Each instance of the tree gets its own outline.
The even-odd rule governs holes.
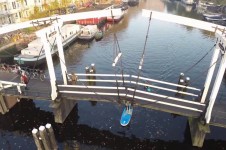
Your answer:
[[[67,7],[72,1],[73,0],[62,0],[61,3],[63,7]]]
[[[59,8],[59,4],[58,0],[54,0],[56,1],[50,3],[50,7],[52,10],[55,9]]]

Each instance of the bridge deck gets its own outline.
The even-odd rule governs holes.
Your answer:
[[[143,107],[175,114],[192,117],[199,117],[205,110],[205,105],[197,102],[184,100],[185,99],[169,96],[167,96],[151,92],[147,92],[143,90],[137,89],[134,96],[134,101],[133,101],[135,105]],[[74,100],[86,100],[99,101],[114,102],[121,103],[125,101],[132,101],[133,96],[134,92],[134,89],[130,87],[115,87],[101,88],[104,86],[90,86],[82,84],[78,85],[74,85],[66,86],[62,85],[62,81],[57,81],[60,94],[61,97]],[[17,87],[13,87],[2,90],[1,93],[4,95],[15,95],[21,98],[35,99],[42,100],[51,100],[51,88],[49,80],[43,81],[43,82],[38,79],[30,79],[28,86],[29,90],[22,89],[23,93],[21,94],[17,91]],[[226,103],[224,104],[220,103],[216,103],[214,107],[212,115],[211,124],[217,126],[226,127]],[[0,76],[2,81],[20,82],[20,78],[18,75],[10,73],[0,72]],[[119,90],[119,95],[117,94]]]

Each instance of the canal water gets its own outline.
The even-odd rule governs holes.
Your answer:
[[[0,149],[36,149],[31,133],[32,129],[48,123],[52,123],[57,139],[59,149],[109,150],[113,149],[122,150],[186,150],[191,150],[200,149],[191,146],[191,142],[189,130],[187,124],[187,118],[179,116],[176,117],[170,114],[139,107],[135,107],[130,125],[126,127],[122,127],[119,122],[123,108],[122,105],[111,103],[101,103],[79,102],[67,118],[64,124],[55,124],[52,111],[48,106],[50,102],[41,101],[23,100],[16,105],[10,112],[3,116],[0,116]],[[130,74],[137,75],[139,62],[144,48],[144,44],[147,33],[148,23],[148,18],[141,17],[141,9],[148,9],[200,19],[202,17],[194,11],[192,7],[186,7],[177,1],[143,0],[135,7],[130,7],[127,13],[122,21],[105,31],[104,37],[100,42],[92,41],[89,45],[80,42],[76,42],[69,46],[65,51],[66,64],[69,72],[84,73],[84,67],[94,62],[98,73],[115,73],[111,66],[113,59],[113,52],[114,34],[116,34],[122,53],[123,69],[126,74]],[[160,21],[152,19],[148,35],[143,68],[140,76],[152,78],[169,82],[177,83],[179,74],[182,72],[187,76],[191,78],[191,86],[199,88],[203,87],[206,75],[211,58],[212,51],[197,65],[189,71],[188,69],[207,53],[213,46],[215,41],[214,36],[207,32],[197,29]],[[207,134],[202,150],[222,150],[226,149],[226,129],[211,127],[211,134]],[[226,83],[224,78],[220,90],[217,101],[225,101],[225,96]],[[59,61],[57,58],[54,62],[57,78],[61,79],[61,74]]]

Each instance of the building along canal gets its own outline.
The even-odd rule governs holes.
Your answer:
[[[5,115],[0,115],[0,145],[1,149],[36,149],[31,132],[34,127],[36,128],[47,123],[51,123],[55,133],[59,149],[120,149],[124,150],[139,149],[145,150],[150,149],[181,149],[187,150],[194,149],[212,150],[215,149],[226,149],[226,129],[214,127],[210,127],[211,133],[206,136],[203,148],[198,148],[192,147],[189,129],[187,123],[187,118],[140,107],[135,107],[131,123],[126,127],[122,127],[119,122],[123,107],[121,104],[109,103],[78,102],[77,104],[63,124],[54,123],[54,117],[52,111],[49,107],[50,102],[42,101],[22,100]],[[193,28],[156,20],[152,20],[148,37],[143,68],[140,76],[176,83],[181,72],[191,79],[191,86],[202,88],[204,84],[208,68],[210,63],[212,51],[197,65],[190,70],[187,70],[192,66],[212,48],[215,42],[215,38],[209,33]],[[105,31],[103,40],[97,42],[93,41],[88,45],[80,42],[76,42],[69,46],[65,51],[65,56],[68,72],[85,73],[85,66],[95,62],[97,73],[115,73],[111,65],[114,58],[113,53],[114,33],[116,34],[122,53],[123,68],[125,73],[137,75],[139,63],[142,54],[148,23],[148,18],[141,17],[141,10],[145,8],[199,19],[200,17],[194,10],[189,11],[182,5],[178,2],[172,2],[158,0],[148,1],[142,0],[137,7],[130,7],[127,13],[122,21]],[[225,101],[226,95],[225,96],[226,84],[224,78],[216,101]],[[59,59],[55,59],[54,62],[57,78],[61,79],[61,73]],[[159,93],[154,88],[152,92]]]

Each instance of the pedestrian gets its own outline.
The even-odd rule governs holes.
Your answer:
[[[71,83],[73,85],[75,85],[77,81],[77,77],[78,78],[75,73],[72,73],[71,80],[72,80]]]
[[[25,84],[25,90],[29,89],[27,87],[28,82],[28,78],[25,72],[26,71],[22,71],[21,77],[20,80],[21,78],[21,83]]]

